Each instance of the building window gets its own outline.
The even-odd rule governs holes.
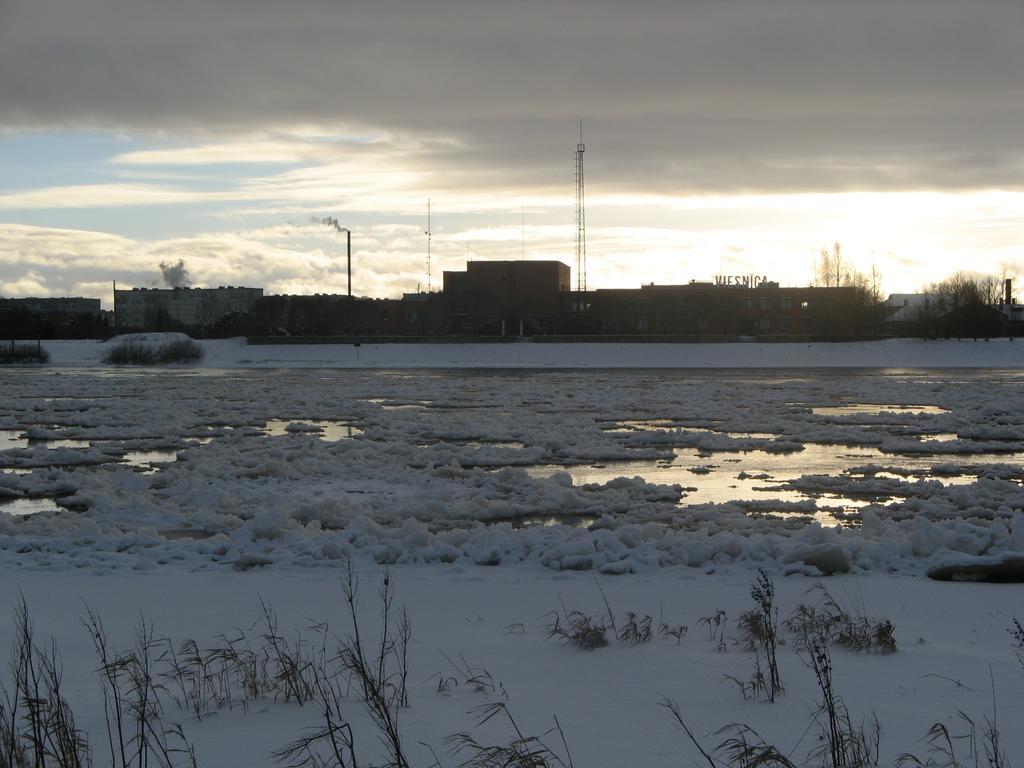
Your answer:
[[[810,302],[808,298],[803,298],[800,302],[800,306],[801,310],[808,310],[810,306]]]
[[[751,310],[753,305],[753,300],[749,297],[744,297],[740,299],[740,306],[741,310]]]
[[[406,320],[410,322],[415,322],[417,319],[417,310],[411,309],[406,311]]]
[[[760,309],[763,311],[771,309],[771,301],[769,297],[760,297]]]
[[[792,332],[792,319],[788,317],[783,317],[780,322],[780,330],[784,333],[788,333]]]
[[[389,310],[387,309],[383,309],[382,312],[382,319],[386,320],[389,319]]]
[[[810,332],[812,328],[811,318],[803,317],[801,320],[801,330],[804,332]]]
[[[770,332],[772,329],[771,319],[766,317],[760,318],[760,332]]]
[[[648,318],[638,318],[636,325],[637,330],[644,331],[648,330]]]
[[[784,297],[780,299],[780,306],[782,310],[792,310],[792,297]]]

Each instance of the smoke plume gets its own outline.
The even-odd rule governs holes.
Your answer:
[[[167,287],[174,288],[188,287],[191,281],[183,259],[180,259],[176,264],[160,262],[159,267],[162,273],[163,279]]]

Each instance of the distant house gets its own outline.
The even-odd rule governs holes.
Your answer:
[[[1000,310],[1001,305],[989,305],[978,302],[974,302],[954,309],[940,316],[934,326],[937,331],[936,335],[947,338],[984,338],[1007,336],[1007,318]]]
[[[883,326],[886,333],[891,336],[900,337],[914,337],[924,335],[924,330],[927,325],[927,320],[936,309],[934,305],[935,297],[921,293],[895,293],[889,295],[883,306],[884,313]]]
[[[996,305],[995,309],[1004,316],[1008,335],[1012,336],[1024,336],[1024,305],[1013,303]]]
[[[884,303],[887,319],[893,322],[909,322],[917,319],[921,311],[929,307],[931,300],[929,295],[921,293],[895,293],[890,295]]]
[[[885,331],[892,336],[915,337],[989,337],[1007,335],[1020,335],[1024,327],[1024,306],[1004,303],[989,305],[975,301],[953,307],[949,298],[941,295],[919,293],[915,294],[891,294],[885,302]]]

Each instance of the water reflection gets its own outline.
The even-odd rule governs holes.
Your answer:
[[[31,498],[20,497],[12,499],[0,498],[0,513],[4,513],[12,515],[21,516],[36,514],[41,512],[59,509],[58,505],[53,498]]]
[[[815,406],[810,409],[814,415],[835,416],[866,415],[880,415],[887,412],[898,414],[938,414],[949,413],[948,409],[933,405],[901,405],[858,403],[839,406]]]
[[[533,527],[542,527],[565,526],[576,528],[588,528],[598,519],[594,516],[580,515],[565,515],[561,516],[543,515],[527,515],[518,517],[498,518],[490,518],[484,522],[489,525],[508,523],[514,529],[521,529]]]
[[[0,451],[18,448],[23,448],[27,447],[27,440],[23,435],[23,431],[19,429],[0,429]]]
[[[130,451],[125,451],[123,462],[133,467],[137,467],[141,469],[143,474],[148,474],[156,471],[160,465],[176,461],[178,457],[178,450],[144,450]]]
[[[330,442],[335,442],[342,439],[351,439],[363,434],[363,429],[345,421],[311,420],[292,421],[284,420],[268,420],[262,429],[269,436],[279,436],[289,434],[315,434],[325,441]]]
[[[88,450],[97,448],[107,456],[94,457],[90,464],[102,464],[123,463],[146,474],[156,471],[161,465],[176,461],[181,448],[159,448],[159,441],[149,441],[128,437],[35,437],[30,429],[0,429],[0,452],[12,450],[54,451],[58,449]],[[363,433],[362,429],[344,421],[323,420],[295,421],[267,420],[260,433],[270,436],[301,433],[312,434],[327,442],[355,438]],[[214,434],[199,436],[186,435],[182,438],[192,445],[206,445],[223,435],[233,431],[232,427],[211,424],[193,428],[192,432],[222,430]],[[0,455],[0,466],[13,473],[27,473],[32,469],[16,468],[16,458],[6,462]],[[63,457],[53,457],[53,462],[44,466],[79,466],[76,462]],[[140,443],[156,443],[157,447],[132,448]],[[174,442],[178,439],[173,435],[169,438]]]
[[[760,450],[729,454],[727,458],[712,453],[713,460],[708,462],[708,455],[690,448],[676,448],[673,461],[609,461],[588,465],[537,465],[525,469],[533,477],[549,477],[558,472],[568,473],[576,486],[591,484],[603,485],[619,477],[637,477],[654,484],[678,484],[685,490],[680,506],[752,502],[750,514],[815,519],[827,525],[837,525],[846,517],[868,504],[902,499],[895,494],[870,494],[851,496],[826,491],[814,492],[786,488],[786,484],[804,475],[861,476],[867,467],[882,468],[893,458],[872,447],[851,447],[805,443],[805,450],[796,456],[766,452]],[[978,479],[970,470],[971,466],[991,463],[994,456],[973,454],[956,457],[964,460],[960,469],[933,474],[934,461],[926,456],[899,457],[899,471],[871,471],[869,475],[901,480],[934,479],[945,485],[967,485]],[[785,504],[815,502],[817,513],[786,509]],[[767,502],[780,502],[780,508],[774,510],[764,506]]]

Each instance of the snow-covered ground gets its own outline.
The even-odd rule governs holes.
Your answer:
[[[1024,556],[1024,416],[1020,373],[1013,370],[777,371],[379,371],[307,370],[319,348],[296,347],[296,370],[236,370],[208,349],[206,367],[136,370],[66,365],[4,370],[0,412],[0,647],[12,636],[15,595],[24,593],[40,636],[55,635],[63,654],[69,695],[100,756],[106,744],[95,659],[80,620],[85,603],[101,615],[116,646],[128,646],[141,611],[159,635],[215,647],[219,634],[254,625],[262,598],[279,612],[281,632],[289,638],[320,620],[347,634],[339,576],[350,560],[363,578],[364,632],[376,628],[375,589],[388,566],[412,621],[408,708],[401,711],[403,736],[414,766],[435,764],[458,765],[467,757],[448,754],[444,737],[464,730],[494,744],[515,738],[501,717],[478,729],[472,707],[501,701],[529,735],[548,731],[557,715],[576,766],[691,765],[701,756],[658,703],[672,696],[703,744],[718,744],[714,731],[731,722],[747,722],[801,765],[819,744],[810,712],[821,696],[792,629],[779,660],[786,691],[775,703],[747,700],[726,675],[750,681],[754,657],[735,643],[758,568],[774,579],[781,620],[802,604],[821,604],[819,580],[850,613],[893,620],[898,651],[887,655],[832,648],[835,682],[856,723],[874,711],[882,725],[882,766],[904,751],[926,756],[925,733],[937,721],[963,732],[960,709],[982,726],[992,715],[993,684],[1003,748],[1011,758],[1024,756],[1024,673],[1008,633],[1013,615],[1024,616],[1020,585],[940,583],[924,577],[933,565]],[[318,722],[316,708],[265,699],[199,719],[167,701],[167,721],[182,723],[202,765],[268,765],[279,748]],[[546,636],[551,611],[604,614],[603,589],[620,628],[629,612],[688,632],[583,652]],[[381,746],[355,693],[344,701],[366,764],[381,758]],[[724,644],[705,620],[724,610]],[[1019,342],[980,342],[973,348],[1017,350]],[[486,668],[489,687],[465,682]],[[495,350],[545,347],[516,343]]]
[[[748,594],[752,575],[746,568],[670,569],[624,577],[599,579],[620,625],[627,611],[689,628],[681,640],[664,636],[636,646],[612,641],[608,647],[586,652],[547,638],[544,626],[562,605],[597,615],[605,607],[592,575],[524,567],[483,568],[464,563],[445,567],[414,565],[395,567],[396,604],[408,606],[413,629],[409,662],[410,707],[400,712],[400,726],[412,766],[433,766],[432,747],[444,766],[457,766],[465,758],[448,754],[445,738],[466,730],[486,744],[507,744],[516,737],[503,717],[477,728],[482,705],[504,702],[526,736],[546,734],[558,718],[576,766],[644,766],[649,768],[707,765],[660,704],[666,696],[676,699],[691,729],[709,749],[724,738],[714,733],[729,723],[746,722],[800,765],[822,765],[806,755],[822,745],[810,714],[821,697],[790,631],[778,655],[785,692],[774,702],[746,700],[725,675],[750,679],[754,656],[736,645],[735,619],[753,605]],[[981,726],[993,707],[992,673],[1002,746],[1017,766],[1024,751],[1022,687],[1024,672],[1014,656],[1007,630],[1013,613],[1021,614],[1020,588],[1012,585],[938,583],[908,576],[875,574],[829,578],[826,586],[842,604],[893,620],[898,651],[887,655],[832,649],[835,687],[857,725],[874,712],[881,724],[881,765],[888,766],[904,751],[926,757],[925,733],[936,721],[946,724],[955,736],[969,732],[957,713],[963,710]],[[140,614],[151,620],[157,637],[169,636],[177,646],[191,637],[208,649],[223,644],[217,634],[249,629],[260,616],[260,598],[279,612],[280,632],[293,641],[300,631],[312,642],[311,621],[327,621],[340,636],[350,631],[338,579],[340,570],[262,569],[239,574],[228,569],[200,573],[164,568],[144,574],[101,573],[91,569],[5,571],[5,588],[24,591],[41,638],[56,634],[64,654],[66,686],[100,754],[106,748],[96,664],[89,637],[79,621],[87,605],[103,616],[107,631],[121,648],[130,645]],[[182,724],[202,766],[273,766],[271,754],[321,720],[314,707],[263,701],[198,718],[168,702],[166,721]],[[357,748],[365,765],[384,752],[354,692],[343,708],[355,727]],[[775,575],[778,602],[783,619],[800,603],[815,603],[814,578]],[[383,574],[369,566],[362,571],[363,630],[374,637],[377,631],[374,593]],[[722,611],[727,615],[726,644],[722,651],[701,620]],[[479,691],[457,667],[465,665],[490,678],[496,690]],[[10,634],[9,618],[0,618],[0,643]],[[974,765],[962,740],[957,745],[964,765]],[[544,740],[561,752],[557,733]],[[437,692],[441,678],[451,681],[446,692]]]
[[[1001,338],[989,341],[957,340],[930,341],[911,339],[842,343],[735,343],[683,344],[663,343],[547,343],[526,341],[522,343],[456,344],[435,343],[401,344],[247,345],[241,338],[201,341],[205,354],[200,366],[230,368],[262,367],[367,368],[780,368],[797,367],[920,368],[1024,368],[1024,343]],[[96,366],[113,342],[78,341],[52,341],[45,344],[54,365]]]

